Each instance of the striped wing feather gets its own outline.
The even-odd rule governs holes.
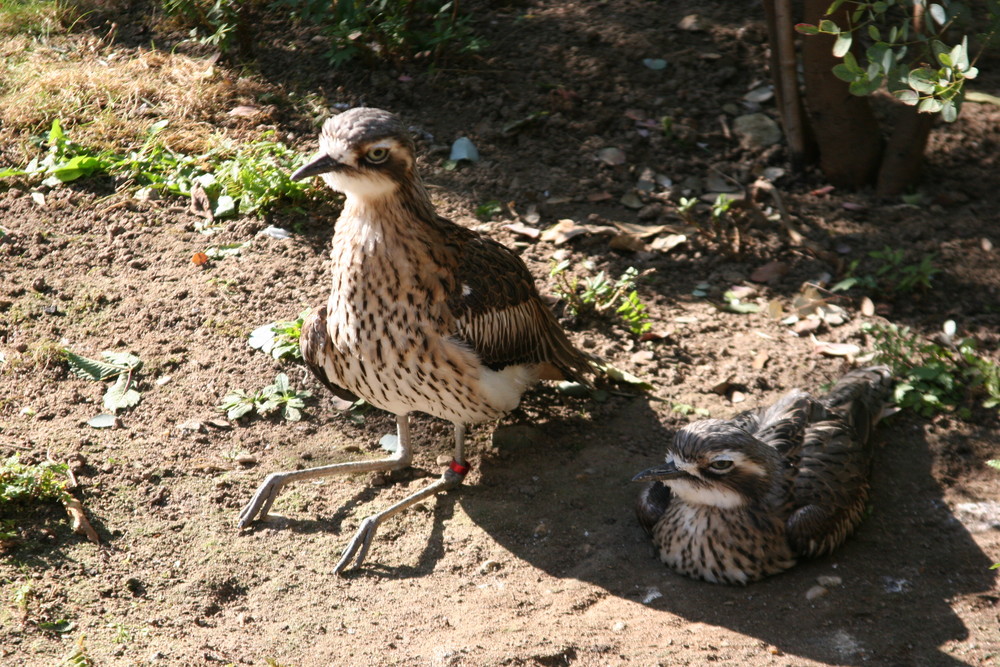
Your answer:
[[[587,358],[572,345],[553,314],[541,299],[530,273],[520,258],[503,245],[456,226],[454,233],[462,235],[461,253],[457,258],[456,279],[449,296],[448,305],[456,321],[457,337],[472,347],[484,364],[495,370],[514,364],[551,364],[566,378],[589,384],[586,375],[591,368]]]

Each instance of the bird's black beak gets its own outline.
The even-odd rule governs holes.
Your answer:
[[[334,171],[343,166],[324,152],[321,152],[316,155],[306,164],[295,171],[290,177],[292,181],[296,181]]]
[[[662,480],[673,479],[685,476],[687,473],[682,470],[678,469],[674,463],[670,462],[659,466],[653,467],[639,473],[632,478],[632,482],[642,482]]]

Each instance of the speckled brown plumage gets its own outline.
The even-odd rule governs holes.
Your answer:
[[[636,481],[653,481],[641,493],[637,506],[638,521],[649,531],[662,561],[681,574],[718,583],[744,584],[793,567],[797,558],[827,554],[841,544],[862,520],[869,493],[869,475],[873,449],[870,434],[890,396],[892,382],[885,366],[849,371],[826,395],[816,398],[798,389],[787,394],[770,407],[745,412],[729,420],[709,419],[692,423],[679,431],[667,451],[666,464],[637,474]]]
[[[496,418],[516,407],[524,390],[539,379],[570,379],[589,384],[590,361],[572,345],[539,295],[529,272],[520,258],[504,246],[437,215],[416,170],[413,140],[398,119],[384,110],[352,109],[327,121],[320,135],[320,151],[295,177],[321,175],[330,187],[347,195],[335,229],[331,252],[333,283],[327,307],[316,309],[305,321],[300,344],[306,364],[322,382],[342,398],[359,397],[398,416],[400,453],[365,469],[393,469],[408,465],[411,457],[407,415],[415,410],[454,422],[456,434],[455,464],[432,488],[432,493],[459,484],[466,468],[462,450],[465,425]],[[278,489],[290,480],[308,478],[301,470],[266,482],[240,516],[241,527],[266,512]],[[357,536],[347,550],[362,560],[375,528],[387,515],[376,515],[367,535]],[[312,476],[350,472],[359,468],[344,464],[324,467]]]

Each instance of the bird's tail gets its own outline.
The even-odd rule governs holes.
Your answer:
[[[840,414],[849,421],[854,428],[861,442],[866,442],[872,429],[882,416],[884,408],[889,404],[894,382],[888,367],[882,365],[855,369],[849,372],[839,379],[825,396],[820,401],[826,408]]]

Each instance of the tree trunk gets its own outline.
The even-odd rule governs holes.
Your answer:
[[[833,75],[832,68],[840,62],[832,53],[834,38],[827,35],[815,35],[802,40],[802,48],[806,95],[806,106],[819,147],[821,169],[830,182],[839,187],[861,187],[875,183],[882,155],[882,140],[879,126],[867,98],[851,95],[847,84]],[[805,0],[803,21],[817,25],[830,5],[829,0]],[[848,25],[846,14],[849,3],[845,3],[830,17],[840,25]]]
[[[923,157],[936,114],[920,113],[912,106],[899,105],[894,117],[894,128],[890,136],[877,180],[877,195],[886,197],[899,195],[916,182],[919,176],[923,162]]]
[[[790,153],[790,159],[793,169],[800,171],[806,164],[816,161],[817,148],[807,120],[799,89],[794,23],[792,12],[792,0],[763,0],[770,42],[770,67],[776,102]]]

